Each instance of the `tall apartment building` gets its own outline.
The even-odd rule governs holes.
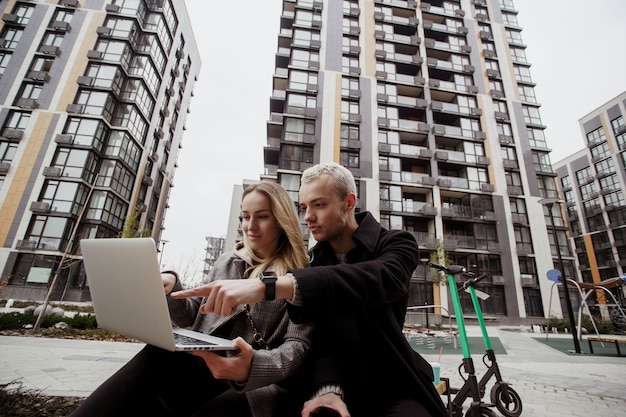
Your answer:
[[[626,91],[580,119],[579,123],[586,147],[562,160],[554,165],[562,192],[571,233],[571,238],[577,259],[578,268],[583,282],[594,283],[626,274],[626,199],[624,193],[626,186]]]
[[[56,271],[59,279],[51,299],[78,300],[88,297],[78,242],[81,238],[116,237],[126,228],[125,233],[148,235],[159,241],[192,92],[201,62],[183,0],[77,0],[15,1],[1,1],[0,44],[0,263],[4,289],[2,297],[43,300]]]
[[[567,246],[567,230],[557,204],[546,205],[544,199],[559,197],[537,99],[515,6],[511,0],[332,0],[283,0],[264,161],[264,178],[276,180],[291,192],[296,202],[301,172],[316,162],[334,160],[349,168],[357,178],[359,194],[358,210],[370,210],[387,228],[401,228],[414,233],[423,257],[462,265],[479,274],[489,274],[484,286],[491,297],[482,305],[486,314],[505,322],[529,322],[546,316],[551,305],[551,315],[561,315],[559,300],[545,274],[559,264],[557,255],[561,255],[566,273],[575,270],[573,253]],[[433,286],[438,277],[422,266],[415,271],[411,285],[410,305],[440,304],[448,307],[447,287]],[[465,313],[474,313],[468,298],[463,296]],[[556,227],[547,227],[552,216]]]

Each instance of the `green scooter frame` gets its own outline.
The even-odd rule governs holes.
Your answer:
[[[490,397],[492,403],[494,403],[499,412],[506,417],[517,417],[521,415],[522,411],[522,402],[518,393],[507,383],[503,381],[486,327],[482,310],[479,303],[477,294],[474,286],[488,275],[485,274],[478,277],[472,277],[464,282],[462,288],[469,292],[481,331],[485,346],[486,352],[482,359],[484,364],[488,369],[478,383],[481,397],[484,396],[487,382],[495,375],[496,380],[491,390]]]
[[[461,366],[459,366],[459,373],[464,382],[459,390],[448,387],[451,393],[455,393],[454,397],[448,404],[448,410],[451,417],[459,417],[463,416],[463,404],[467,398],[471,397],[472,401],[464,417],[495,417],[496,413],[490,408],[495,405],[483,403],[481,393],[469,347],[465,326],[465,324],[456,282],[455,275],[467,273],[466,267],[458,265],[452,265],[447,267],[437,264],[431,262],[427,259],[420,260],[430,267],[437,269],[446,273],[451,294],[463,357],[463,361]],[[462,367],[466,375],[464,377],[461,369]]]

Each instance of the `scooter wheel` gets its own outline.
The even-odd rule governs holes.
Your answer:
[[[480,407],[480,417],[497,417],[497,414],[492,410],[488,408],[484,407]],[[474,417],[474,412],[472,408],[471,408],[466,412],[465,417]]]
[[[504,417],[517,417],[521,415],[522,411],[522,402],[518,393],[508,385],[495,384],[491,391],[491,401]],[[506,399],[506,394],[508,394],[508,402]]]

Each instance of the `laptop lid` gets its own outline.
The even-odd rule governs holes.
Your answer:
[[[176,350],[172,326],[159,268],[155,241],[150,238],[112,238],[108,239],[84,239],[80,242],[83,259],[95,313],[99,327],[172,351]],[[185,331],[187,336],[195,336],[213,344],[184,348],[181,350],[233,350],[232,341],[196,332]]]

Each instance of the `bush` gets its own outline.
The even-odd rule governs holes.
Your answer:
[[[83,315],[76,313],[73,318],[64,317],[60,317],[48,315],[43,317],[41,323],[41,328],[49,328],[60,322],[65,322],[72,328],[82,330],[97,329],[97,322],[95,316],[91,314]],[[38,317],[34,315],[27,315],[20,313],[14,312],[12,313],[0,314],[0,330],[7,330],[22,329],[27,325],[34,325]]]

